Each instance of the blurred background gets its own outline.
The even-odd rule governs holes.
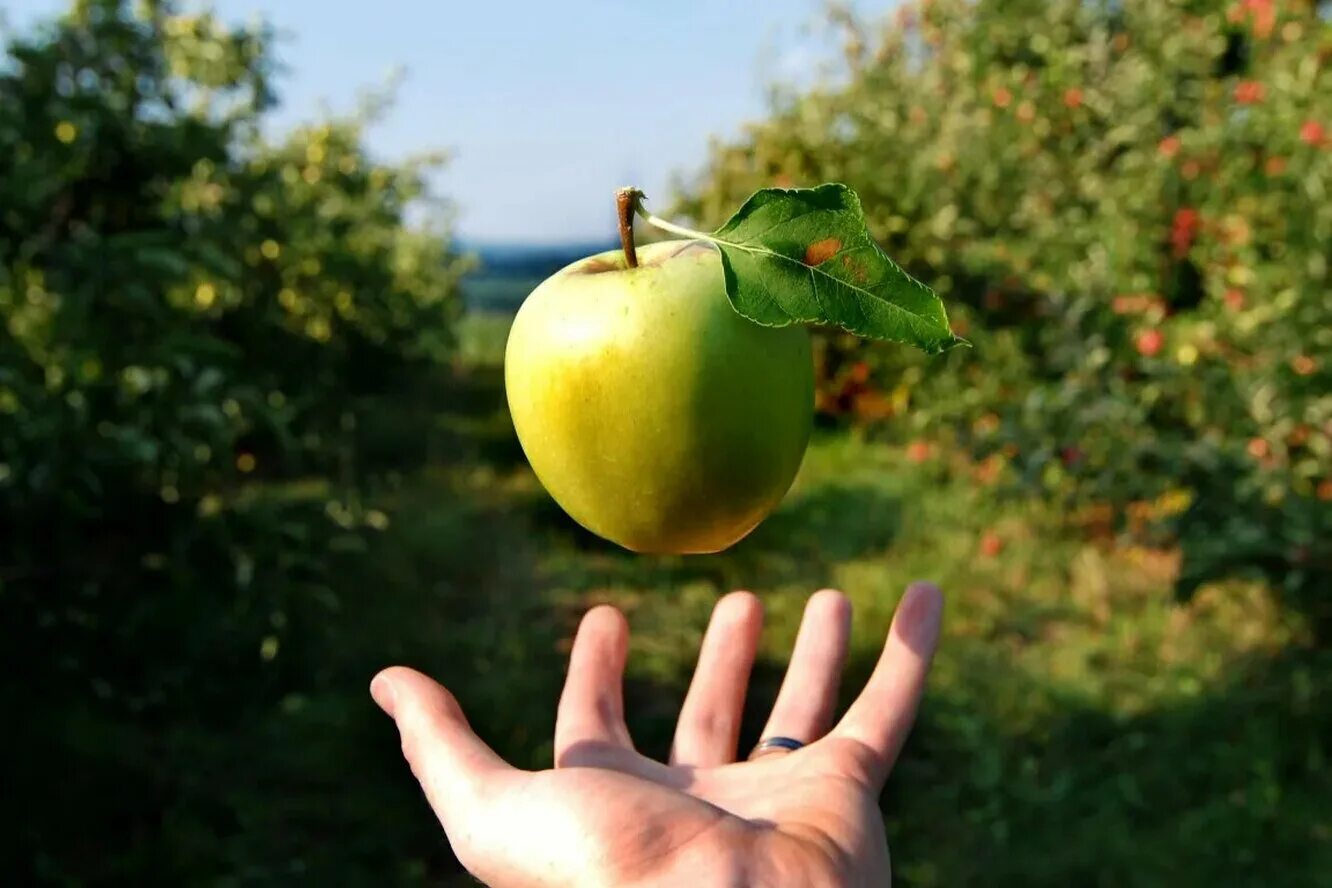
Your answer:
[[[465,884],[365,687],[377,667],[407,661],[448,683],[485,739],[521,766],[545,766],[564,659],[578,615],[598,601],[625,608],[635,631],[628,687],[630,725],[645,752],[664,754],[711,603],[732,587],[758,591],[769,611],[744,742],[751,743],[777,685],[806,595],[826,584],[846,589],[858,608],[847,693],[867,675],[904,584],[928,576],[948,591],[945,638],[919,725],[883,799],[900,885],[1316,885],[1332,871],[1332,198],[1332,4],[1313,0],[972,0],[649,4],[222,2],[214,13],[164,0],[9,1],[0,10],[0,700],[7,822],[0,843],[11,885]],[[638,183],[661,215],[715,226],[758,187],[851,184],[886,250],[941,293],[970,348],[934,358],[822,331],[817,338],[817,434],[782,509],[739,546],[711,558],[636,558],[582,532],[550,501],[527,468],[505,410],[501,356],[510,317],[537,280],[613,241],[613,188]]]

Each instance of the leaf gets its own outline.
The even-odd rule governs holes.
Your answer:
[[[934,354],[967,342],[952,333],[942,301],[930,288],[913,278],[884,253],[868,232],[858,197],[848,186],[834,183],[807,189],[764,189],[753,194],[728,222],[709,237],[721,251],[728,297],[738,314],[770,327],[804,322],[834,325],[861,336],[910,344]]]

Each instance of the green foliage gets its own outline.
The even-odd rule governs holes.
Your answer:
[[[486,455],[464,478],[470,491],[460,498],[441,478],[420,478],[411,496],[421,508],[395,523],[376,550],[396,575],[451,576],[463,564],[485,580],[470,605],[454,599],[425,612],[447,611],[420,660],[456,691],[481,734],[524,765],[547,766],[556,687],[576,620],[591,605],[609,601],[626,610],[633,630],[625,704],[635,744],[648,755],[666,755],[704,627],[717,596],[736,587],[754,590],[766,607],[763,643],[746,703],[741,748],[756,740],[776,694],[809,592],[826,585],[847,590],[855,606],[851,654],[841,693],[844,707],[874,666],[893,607],[909,581],[930,576],[946,589],[945,632],[919,722],[882,801],[897,883],[910,886],[999,885],[1317,885],[1332,862],[1332,826],[1324,800],[1332,790],[1332,656],[1310,643],[1301,615],[1279,608],[1260,581],[1212,583],[1185,605],[1167,595],[1179,558],[1172,550],[1090,541],[1066,526],[1061,508],[1038,497],[1004,498],[975,480],[983,464],[940,444],[924,457],[851,430],[817,435],[787,501],[746,540],[719,556],[646,559],[601,541],[569,520],[525,468],[520,453]],[[501,318],[474,319],[469,417],[476,438],[508,439],[499,373]],[[414,593],[395,579],[382,600],[395,602]],[[454,518],[459,498],[486,507]]]
[[[836,179],[860,193],[874,236],[914,274],[938,289],[977,348],[925,364],[904,353],[830,338],[825,344],[824,409],[895,417],[902,433],[963,441],[1007,476],[1081,511],[1109,506],[1129,524],[1165,499],[1151,524],[1182,539],[1188,555],[1180,590],[1229,572],[1262,572],[1321,623],[1332,619],[1332,393],[1332,305],[1327,244],[1332,241],[1332,31],[1326,3],[1130,0],[1118,3],[935,0],[906,6],[890,21],[872,27],[837,13],[846,35],[845,78],[788,99],[736,144],[722,145],[680,209],[708,223],[757,187]]]
[[[182,762],[158,766],[149,750],[129,769],[114,737],[132,737],[131,724],[210,724],[230,687],[205,678],[222,673],[251,690],[245,708],[225,700],[229,718],[275,705],[284,681],[271,662],[311,641],[314,625],[341,605],[328,582],[388,519],[360,506],[359,483],[375,469],[365,433],[398,416],[378,405],[388,393],[403,413],[452,354],[459,267],[440,231],[404,227],[404,212],[422,196],[427,163],[378,165],[364,151],[358,118],[311,125],[271,143],[259,132],[272,98],[268,32],[228,28],[212,16],[180,16],[172,3],[84,0],[53,25],[11,40],[0,74],[0,599],[5,611],[1,663],[24,687],[6,687],[5,708],[42,733],[19,735],[65,754],[64,766],[106,779],[119,798],[143,790],[134,805],[86,806],[35,792],[26,830],[54,879],[70,875],[59,862],[73,833],[113,841],[158,818],[157,799],[175,797],[190,778]],[[307,474],[335,477],[337,485],[291,486]],[[420,421],[396,427],[407,440],[426,437]]]
[[[1317,496],[1327,478],[1326,276],[1316,246],[1327,243],[1327,137],[1326,30],[1299,5],[1242,3],[1233,23],[1212,4],[1115,4],[1125,18],[1094,40],[1071,25],[1103,14],[1091,3],[944,3],[890,31],[881,50],[855,50],[850,85],[800,98],[746,148],[722,153],[695,212],[714,217],[774,177],[848,180],[865,196],[872,232],[915,273],[941,287],[978,348],[927,360],[829,333],[822,341],[826,410],[905,417],[906,450],[843,431],[816,439],[789,501],[741,546],[711,559],[640,559],[601,543],[570,523],[527,471],[502,403],[503,318],[471,316],[453,349],[459,264],[437,238],[403,227],[405,207],[423,195],[422,166],[378,166],[363,151],[358,120],[308,126],[275,145],[259,135],[272,96],[269,36],[177,14],[171,4],[94,0],[43,31],[11,41],[0,77],[0,651],[6,800],[17,815],[0,836],[8,881],[23,884],[465,884],[399,755],[397,737],[366,697],[366,679],[389,660],[421,666],[450,685],[483,736],[519,766],[544,766],[568,638],[582,609],[607,599],[628,610],[635,630],[626,705],[640,747],[664,754],[708,611],[719,592],[742,585],[762,593],[770,616],[743,737],[751,742],[775,693],[806,595],[822,584],[847,588],[858,610],[847,692],[868,674],[897,595],[910,579],[931,575],[949,591],[946,633],[921,721],[886,795],[887,823],[902,884],[1317,885],[1331,867],[1329,656],[1253,582],[1210,583],[1184,606],[1162,594],[1180,570],[1172,551],[1091,541],[1110,502],[1139,536],[1182,534],[1185,576],[1201,577],[1228,558],[1309,597],[1329,535]],[[1202,104],[1180,106],[1179,145],[1149,134],[1178,87],[1160,74],[1224,31],[1226,64],[1255,65],[1242,116],[1230,113],[1238,78],[1193,59]],[[1122,281],[1157,270],[1141,252],[1178,228],[1205,285],[1197,304]],[[1032,139],[1061,106],[1075,122],[1061,177]],[[1067,247],[1033,196],[1089,188],[1080,212],[1057,201]],[[1176,226],[1175,206],[1134,176],[1150,168],[1201,212]],[[999,496],[1004,479],[1055,497]],[[1030,85],[1015,66],[1054,53]],[[968,176],[955,182],[940,161],[947,145]],[[1231,145],[1207,182],[1208,145]],[[1039,85],[1060,71],[1082,92]]]
[[[643,213],[649,221],[668,231],[713,242],[721,253],[728,299],[739,314],[763,325],[822,324],[841,328],[867,338],[906,343],[933,354],[962,343],[949,329],[946,311],[936,294],[893,262],[867,232],[861,204],[854,191],[837,182],[804,189],[766,189],[753,193],[726,223],[711,234],[688,231]],[[642,195],[631,189],[629,198],[635,202]]]

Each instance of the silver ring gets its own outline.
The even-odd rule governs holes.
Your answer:
[[[799,740],[787,737],[776,736],[761,740],[754,748],[749,756],[750,761],[766,753],[773,750],[796,751],[807,745]]]

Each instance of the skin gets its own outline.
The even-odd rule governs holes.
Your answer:
[[[531,773],[510,767],[473,733],[452,694],[426,676],[401,666],[382,671],[371,684],[371,694],[400,730],[403,752],[460,860],[472,874],[494,888],[694,886],[727,888],[889,886],[889,855],[877,799],[913,722],[939,633],[943,597],[930,583],[910,586],[898,608],[879,662],[863,691],[834,728],[831,724],[850,627],[850,604],[840,593],[825,589],[809,599],[787,674],[762,736],[787,736],[810,745],[736,762],[741,711],[761,627],[761,604],[749,593],[734,593],[719,600],[701,648],[696,673],[681,711],[670,762],[652,761],[635,751],[624,720],[622,681],[629,628],[620,612],[602,605],[586,614],[576,637],[555,726],[555,768]]]
[[[778,505],[793,481],[808,442],[812,420],[813,374],[809,335],[802,327],[766,328],[737,315],[727,300],[719,252],[701,241],[667,241],[639,249],[640,267],[629,269],[618,250],[577,262],[543,282],[525,301],[510,330],[505,359],[506,392],[517,435],[536,475],[561,507],[585,528],[632,551],[659,554],[713,553],[729,547],[749,533]]]

